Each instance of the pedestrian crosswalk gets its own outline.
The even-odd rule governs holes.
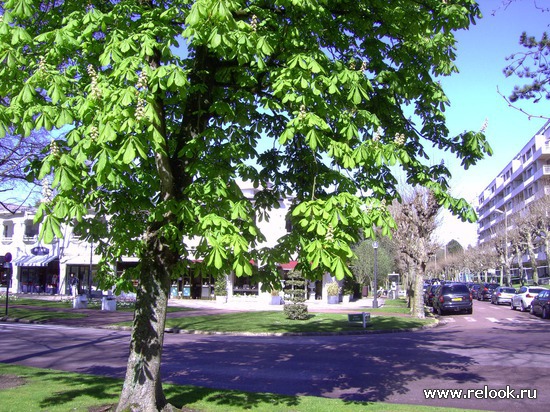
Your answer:
[[[546,320],[540,318],[534,317],[508,317],[504,318],[486,317],[476,318],[469,316],[463,316],[449,317],[443,316],[439,318],[439,322],[445,324],[455,323],[460,322],[466,322],[470,323],[481,322],[487,321],[493,323],[505,324],[536,323],[550,323]]]

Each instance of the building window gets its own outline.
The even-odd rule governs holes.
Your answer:
[[[14,227],[13,222],[9,221],[3,223],[3,230],[2,235],[3,233],[3,238],[7,239],[11,239],[13,236]]]
[[[532,157],[533,149],[533,147],[530,147],[522,156],[522,162],[525,163]]]
[[[35,238],[38,236],[39,232],[39,225],[34,223],[33,220],[26,220],[25,223],[25,230],[24,234],[25,238]]]

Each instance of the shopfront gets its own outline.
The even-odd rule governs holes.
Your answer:
[[[38,255],[34,256],[23,256],[15,261],[15,265],[17,269],[18,292],[23,293],[40,293],[55,294],[59,293],[59,259],[55,256],[42,256]]]

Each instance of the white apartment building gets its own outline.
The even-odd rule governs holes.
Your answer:
[[[63,226],[63,239],[55,239],[52,244],[41,244],[38,237],[40,226],[33,223],[35,209],[31,207],[21,208],[14,213],[15,206],[10,210],[0,208],[0,220],[2,227],[0,238],[0,270],[4,271],[4,257],[9,253],[12,257],[12,280],[10,292],[19,293],[45,293],[67,295],[71,293],[68,283],[71,273],[79,279],[79,288],[81,293],[102,294],[97,288],[95,277],[100,256],[95,253],[94,245],[81,239],[73,230],[72,226]],[[191,267],[187,274],[173,282],[171,294],[184,298],[207,299],[214,297],[214,279],[212,275],[201,273],[195,273]],[[279,238],[287,234],[291,229],[286,217],[293,199],[281,199],[278,209],[270,210],[270,220],[257,223],[267,240],[258,247],[273,247]],[[264,297],[267,301],[271,295],[267,292],[261,293],[261,284],[248,277],[228,276],[228,298],[237,297]],[[137,257],[128,257],[112,264],[118,273],[129,267],[137,264]],[[324,282],[318,281],[308,287],[319,299],[324,292],[322,285],[332,279],[327,274]],[[252,198],[259,189],[247,183],[240,183],[241,188],[246,197]],[[296,265],[296,261],[281,263],[280,268],[282,272],[292,270]]]
[[[478,197],[477,211],[479,218],[477,231],[478,235],[478,241],[480,245],[495,237],[499,227],[509,230],[512,228],[512,216],[520,212],[527,206],[538,198],[550,194],[550,120],[537,132],[486,188]],[[540,260],[546,259],[544,255],[539,257]]]

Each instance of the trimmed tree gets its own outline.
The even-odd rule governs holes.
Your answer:
[[[283,0],[275,2],[228,0],[59,1],[7,0],[0,7],[0,134],[11,131],[26,138],[35,129],[58,130],[50,151],[33,169],[39,179],[52,175],[54,198],[41,204],[36,217],[42,222],[42,241],[49,242],[61,235],[60,224],[78,221],[103,256],[104,269],[124,255],[138,255],[140,263],[132,275],[137,281],[137,301],[127,371],[118,410],[170,410],[163,392],[160,371],[167,303],[171,281],[193,264],[215,276],[233,271],[237,276],[252,275],[252,262],[258,262],[268,282],[274,280],[277,264],[297,255],[302,276],[314,280],[326,271],[340,279],[349,274],[348,263],[353,254],[350,247],[361,236],[372,238],[375,228],[387,236],[395,225],[385,205],[398,196],[394,166],[399,165],[410,184],[428,186],[438,202],[466,220],[475,221],[475,212],[464,199],[454,199],[448,192],[449,170],[443,165],[428,166],[425,144],[455,153],[466,169],[491,151],[482,133],[470,132],[450,137],[443,114],[448,102],[437,77],[455,73],[455,30],[466,29],[480,14],[474,0],[366,1]],[[295,199],[288,216],[294,229],[271,248],[258,248],[263,238],[255,222],[266,217],[289,194]],[[251,199],[239,189],[238,180],[248,180],[261,190]],[[103,286],[114,282],[120,290],[131,286],[129,279],[110,276],[104,271]],[[104,220],[86,218],[89,209]]]

